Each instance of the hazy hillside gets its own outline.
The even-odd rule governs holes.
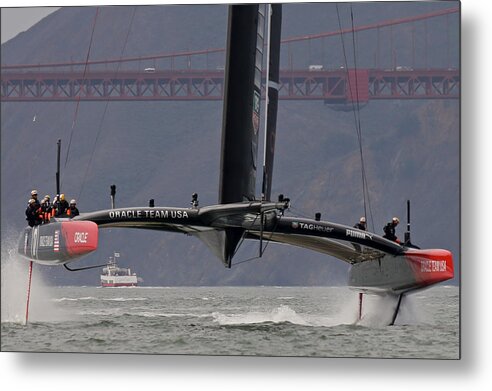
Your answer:
[[[216,204],[219,173],[222,102],[113,102],[105,103],[81,102],[79,109],[68,162],[62,164],[62,188],[69,198],[76,197],[82,212],[109,207],[109,185],[117,184],[117,206],[145,205],[153,197],[157,205],[188,206],[192,192],[198,192],[201,205]],[[376,233],[393,214],[404,218],[406,198],[413,201],[413,241],[424,247],[448,248],[459,258],[459,101],[371,101],[361,112],[364,153]],[[293,213],[312,216],[319,210],[325,220],[353,224],[363,213],[360,162],[353,113],[333,110],[319,102],[280,101],[273,194],[283,193],[293,200]],[[305,285],[345,284],[347,267],[344,263],[312,252],[270,244],[263,258],[226,270],[200,241],[182,235],[131,230],[109,229],[100,232],[100,249],[79,264],[101,263],[115,250],[122,254],[122,263],[132,266],[148,285],[245,284]],[[31,189],[36,188],[43,194],[54,194],[56,139],[61,138],[66,153],[76,103],[1,103],[1,204],[2,242],[5,247],[15,246],[18,234],[24,225],[24,209]],[[227,6],[139,6],[135,13],[124,55],[129,56],[221,47],[225,46]],[[95,8],[70,7],[61,9],[2,46],[2,64],[38,63],[85,59]],[[134,7],[103,7],[99,11],[90,60],[120,57]],[[284,7],[283,37],[338,30],[338,22],[334,4],[291,4]],[[330,48],[321,52],[321,42],[282,48],[283,67],[289,67],[289,50],[294,68],[304,68],[313,63],[337,68],[343,61],[340,38],[323,43]],[[355,24],[363,24],[451,7],[456,3],[433,3],[354,4]],[[425,57],[430,67],[448,67],[448,55],[442,44],[448,39],[455,44],[450,47],[451,66],[458,66],[458,31],[445,32],[443,23],[428,24],[435,49]],[[57,284],[98,284],[98,271],[70,273],[61,268],[42,268],[48,279]],[[407,26],[394,28],[399,40],[393,43],[400,54],[400,65],[410,64],[411,29]],[[357,60],[359,66],[374,67],[374,39],[360,34]],[[257,254],[257,245],[247,244],[238,252],[236,263]],[[384,44],[380,58],[380,68],[391,67],[392,55]],[[222,55],[210,57],[208,66],[213,69],[225,61]],[[348,9],[340,7],[343,27],[351,25]],[[421,24],[416,24],[416,44],[422,41]],[[417,65],[424,65],[424,54],[418,51]],[[163,60],[156,67],[170,66]],[[135,68],[149,65],[134,63]]]

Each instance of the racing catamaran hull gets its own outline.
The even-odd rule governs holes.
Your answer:
[[[91,221],[75,221],[67,219],[59,219],[59,220],[44,224],[32,227],[26,227],[19,240],[18,249],[18,254],[27,260],[46,265],[60,265],[74,260],[96,250],[98,245],[98,228],[97,224]]]
[[[424,288],[434,284],[446,281],[454,277],[454,269],[452,255],[449,251],[439,249],[427,250],[421,250],[407,249],[403,255],[394,256],[386,255],[378,260],[374,260],[357,263],[352,265],[349,274],[349,286],[354,289],[361,292],[376,294],[385,293],[397,295]]]
[[[273,230],[268,227],[263,227],[263,239],[292,245],[323,253],[344,261],[351,265],[348,281],[349,287],[364,293],[398,295],[430,286],[454,278],[454,266],[451,252],[441,249],[430,249],[422,250],[408,247],[386,239],[373,233],[356,229],[345,225],[309,219],[303,219],[281,216],[275,221]],[[250,233],[249,237],[254,236],[258,240],[259,230]]]

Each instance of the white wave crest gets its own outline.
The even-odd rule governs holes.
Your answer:
[[[282,305],[268,312],[250,312],[243,314],[224,314],[215,312],[212,315],[215,321],[222,325],[230,325],[253,324],[272,322],[275,323],[283,323],[287,322],[302,325],[310,325],[310,323],[302,316],[298,314],[288,306]]]
[[[72,301],[79,301],[94,300],[98,300],[98,299],[94,297],[88,296],[89,297],[85,297],[75,298],[65,297],[54,299],[51,300],[55,302]]]
[[[108,301],[126,302],[129,301],[143,301],[148,300],[148,298],[142,297],[127,298],[123,297],[120,297],[116,298],[106,298],[101,300]]]
[[[203,318],[210,317],[210,315],[208,314],[183,313],[166,313],[147,311],[143,311],[145,312],[130,313],[126,313],[124,314],[135,316],[140,316],[148,318],[164,317],[168,318],[175,317],[181,318],[188,317]]]

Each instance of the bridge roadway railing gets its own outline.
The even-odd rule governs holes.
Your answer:
[[[222,100],[223,94],[224,70],[216,70],[132,71],[90,71],[85,74],[80,71],[28,71],[6,70],[1,72],[1,102],[53,101],[96,101],[189,100]],[[285,100],[321,100],[328,104],[349,103],[357,99],[364,103],[370,100],[385,99],[457,99],[460,95],[460,73],[458,69],[413,69],[405,67],[393,69],[380,70],[374,69],[295,70],[282,70],[280,76],[279,98]]]

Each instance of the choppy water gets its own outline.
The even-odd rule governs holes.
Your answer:
[[[385,357],[459,359],[459,288],[449,286],[439,286],[407,296],[404,300],[395,326],[387,326],[392,316],[396,302],[388,298],[364,296],[363,319],[357,323],[358,294],[345,287],[171,287],[104,288],[98,287],[47,287],[40,277],[39,266],[34,267],[29,312],[29,323],[24,325],[27,293],[27,263],[17,259],[12,248],[2,247],[1,280],[1,351],[63,352],[136,353],[215,355],[307,356],[332,357]]]
[[[385,326],[391,315],[391,304],[384,300],[366,297],[364,317],[359,324],[354,324],[357,314],[357,294],[344,287],[157,287],[153,288],[43,287],[38,284],[33,286],[30,316],[30,323],[23,325],[25,306],[25,292],[16,297],[2,295],[1,351],[143,353],[176,354],[296,356],[345,357],[390,357],[455,359],[459,357],[459,293],[457,287],[437,287],[409,296],[403,304],[396,326]]]

